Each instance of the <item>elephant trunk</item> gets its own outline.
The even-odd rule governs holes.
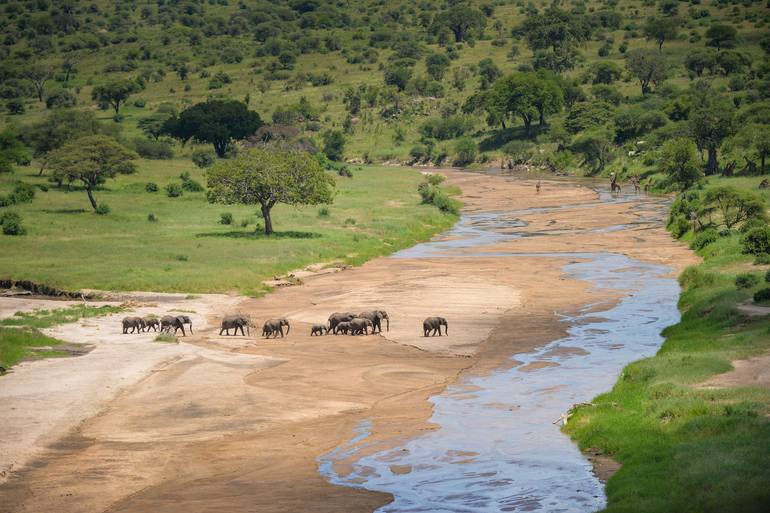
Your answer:
[[[193,329],[191,321],[189,324],[189,330],[192,335],[193,333]]]
[[[287,322],[286,326],[287,328],[286,334],[287,332],[287,336],[290,330],[290,326]]]
[[[389,333],[389,318],[386,318],[386,329]]]
[[[444,323],[445,329],[445,334],[448,335],[448,323]]]

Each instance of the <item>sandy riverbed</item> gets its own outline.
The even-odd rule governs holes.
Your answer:
[[[364,418],[373,420],[371,448],[392,444],[430,428],[428,399],[463,372],[481,373],[505,363],[509,356],[562,336],[564,329],[557,313],[572,312],[585,305],[611,301],[621,292],[587,290],[586,283],[564,277],[560,267],[570,258],[519,257],[514,260],[486,255],[505,250],[525,253],[607,251],[626,253],[637,260],[668,264],[677,272],[695,258],[662,229],[659,208],[629,203],[600,203],[594,190],[565,181],[544,182],[541,194],[534,194],[534,182],[448,171],[449,182],[461,187],[467,212],[535,210],[516,215],[528,223],[525,229],[534,236],[496,242],[469,250],[468,258],[436,259],[380,258],[354,269],[306,278],[302,286],[284,288],[262,299],[210,295],[154,297],[136,312],[192,311],[196,332],[176,345],[151,342],[152,335],[120,336],[118,318],[105,318],[57,327],[50,333],[67,341],[93,344],[96,348],[84,357],[23,364],[0,380],[0,403],[10,414],[3,422],[11,436],[0,440],[0,466],[8,471],[0,492],[0,512],[281,511],[370,511],[390,499],[385,495],[329,485],[318,473],[316,458],[353,436],[353,427]],[[377,305],[391,314],[391,329],[380,337],[309,337],[309,324],[324,321],[331,311],[368,310]],[[256,337],[219,337],[218,318],[235,310],[251,314],[256,321],[286,315],[293,324],[288,338],[268,341]],[[440,315],[450,319],[449,337],[422,338],[420,322],[428,315]],[[586,207],[542,214],[536,208],[571,204]],[[12,299],[2,299],[0,311],[13,311]]]

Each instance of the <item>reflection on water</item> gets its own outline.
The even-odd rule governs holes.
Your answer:
[[[590,282],[595,288],[627,291],[627,295],[610,308],[596,312],[597,305],[587,306],[584,312],[568,320],[568,337],[552,342],[532,352],[512,355],[512,367],[480,377],[467,376],[432,398],[434,413],[430,420],[439,428],[396,448],[355,459],[356,451],[365,445],[370,426],[362,423],[355,439],[320,458],[320,470],[332,483],[392,493],[395,501],[379,510],[385,512],[480,512],[519,511],[582,512],[600,510],[605,503],[602,485],[592,474],[591,465],[554,422],[574,404],[587,401],[612,386],[624,364],[654,354],[661,343],[660,331],[678,320],[677,300],[680,288],[664,266],[646,264],[621,255],[609,253],[540,254],[542,257],[578,258],[582,261],[563,266],[572,277]],[[447,234],[450,238],[415,246],[396,255],[407,258],[466,256],[462,248],[482,246],[517,236],[510,228],[524,226],[514,213],[465,215],[454,229]],[[333,467],[334,461],[354,461],[351,474],[337,475]],[[520,255],[495,253],[515,258]]]

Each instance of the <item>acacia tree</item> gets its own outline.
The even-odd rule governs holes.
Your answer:
[[[223,158],[232,141],[244,138],[255,133],[263,124],[258,112],[250,111],[244,103],[234,100],[219,100],[211,99],[205,102],[199,103],[183,111],[180,115],[169,118],[163,125],[162,132],[186,143],[189,139],[212,144],[218,157]]]
[[[637,49],[629,52],[627,56],[626,67],[639,81],[643,95],[647,94],[651,91],[650,84],[657,85],[666,79],[668,69],[667,62],[662,54],[653,50]]]
[[[537,118],[541,126],[546,125],[546,115],[558,112],[562,108],[564,100],[562,90],[554,80],[531,72],[523,72],[510,75],[499,80],[493,85],[489,95],[486,95],[487,108],[491,117],[500,121],[505,128],[505,119],[512,115],[522,118],[526,131],[530,132],[533,121]]]
[[[5,173],[9,173],[13,171],[13,165],[27,163],[29,160],[29,155],[27,149],[23,143],[18,139],[17,134],[13,132],[10,128],[5,128],[0,134],[0,174]]]
[[[486,19],[483,13],[474,7],[463,3],[459,3],[454,5],[445,11],[437,14],[433,26],[433,31],[437,32],[444,29],[449,29],[453,34],[456,42],[462,42],[471,37],[481,35],[486,24]]]
[[[427,73],[436,81],[441,81],[450,64],[450,60],[445,54],[439,53],[433,53],[426,57],[425,61]]]
[[[758,195],[752,191],[746,190],[739,190],[732,186],[720,186],[708,189],[704,197],[704,203],[712,206],[720,212],[721,216],[722,222],[728,230],[741,223],[754,219],[766,220],[764,200]]]
[[[92,99],[97,101],[101,104],[109,105],[114,109],[116,117],[119,114],[119,110],[122,104],[133,94],[141,90],[141,86],[137,82],[129,80],[120,80],[94,87],[92,91]]]
[[[659,172],[666,174],[671,180],[679,185],[682,190],[686,190],[696,182],[703,174],[699,161],[695,144],[689,139],[680,138],[667,141],[662,148],[658,168]]]
[[[46,83],[53,78],[54,74],[52,68],[40,65],[34,65],[27,68],[22,71],[22,76],[30,81],[35,91],[36,96],[41,103],[44,100],[45,86]]]
[[[709,94],[709,90],[704,90],[698,94],[689,118],[689,126],[696,144],[700,150],[706,150],[707,156],[706,174],[713,174],[717,172],[719,167],[718,160],[718,151],[723,141],[734,133],[734,106],[729,100]]]
[[[648,40],[654,40],[658,46],[659,52],[662,52],[662,47],[665,41],[674,39],[678,36],[679,20],[672,17],[664,17],[660,18],[652,17],[647,20],[644,29],[644,34]]]
[[[307,153],[298,151],[261,148],[254,148],[239,154],[236,158],[219,162],[207,170],[208,200],[213,203],[259,205],[264,219],[264,231],[267,236],[273,233],[271,210],[278,203],[293,205],[312,205],[332,203],[334,194],[334,179],[325,173],[318,161]]]
[[[132,161],[136,158],[136,154],[124,147],[112,138],[104,135],[93,135],[76,139],[55,150],[51,156],[50,163],[54,178],[68,183],[79,182],[86,191],[93,210],[97,210],[97,204],[93,194],[94,189],[119,174],[130,174],[136,171],[136,167]]]

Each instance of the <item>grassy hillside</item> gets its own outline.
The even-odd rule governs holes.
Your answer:
[[[216,205],[207,203],[203,192],[186,192],[179,198],[169,198],[163,189],[166,184],[180,181],[178,177],[185,170],[200,182],[203,174],[184,158],[167,161],[141,161],[138,173],[121,177],[95,193],[98,200],[111,205],[110,215],[94,215],[82,189],[39,191],[33,201],[13,208],[23,216],[27,236],[0,236],[0,267],[4,278],[27,279],[65,289],[140,290],[206,292],[237,290],[256,294],[264,289],[260,281],[312,263],[358,263],[414,244],[451,225],[457,217],[421,203],[416,189],[421,179],[418,171],[367,166],[355,171],[354,178],[338,178],[335,203],[327,207],[296,208],[278,204],[272,213],[276,233],[268,238],[258,231],[257,207]],[[220,224],[221,213],[231,213],[234,219],[231,225]],[[45,184],[45,177],[23,176],[26,182]],[[146,192],[147,181],[159,185],[159,192]],[[0,182],[0,194],[10,189],[11,181]],[[152,213],[157,221],[147,220]]]
[[[608,512],[711,511],[748,513],[765,511],[770,501],[770,432],[770,390],[749,379],[736,386],[706,389],[697,385],[716,375],[730,371],[732,361],[766,353],[770,348],[770,319],[767,315],[751,316],[739,310],[739,305],[751,302],[755,293],[770,286],[766,281],[767,264],[755,264],[756,256],[743,253],[743,232],[725,231],[697,251],[705,261],[685,271],[679,279],[684,291],[680,300],[682,322],[665,330],[666,340],[657,356],[633,363],[626,368],[612,391],[593,399],[593,407],[580,407],[565,429],[585,448],[597,449],[622,463],[622,468],[607,484]],[[711,179],[700,194],[725,184],[742,186],[747,190],[756,189],[759,179],[733,179]],[[695,243],[696,235],[690,232],[682,237]]]

